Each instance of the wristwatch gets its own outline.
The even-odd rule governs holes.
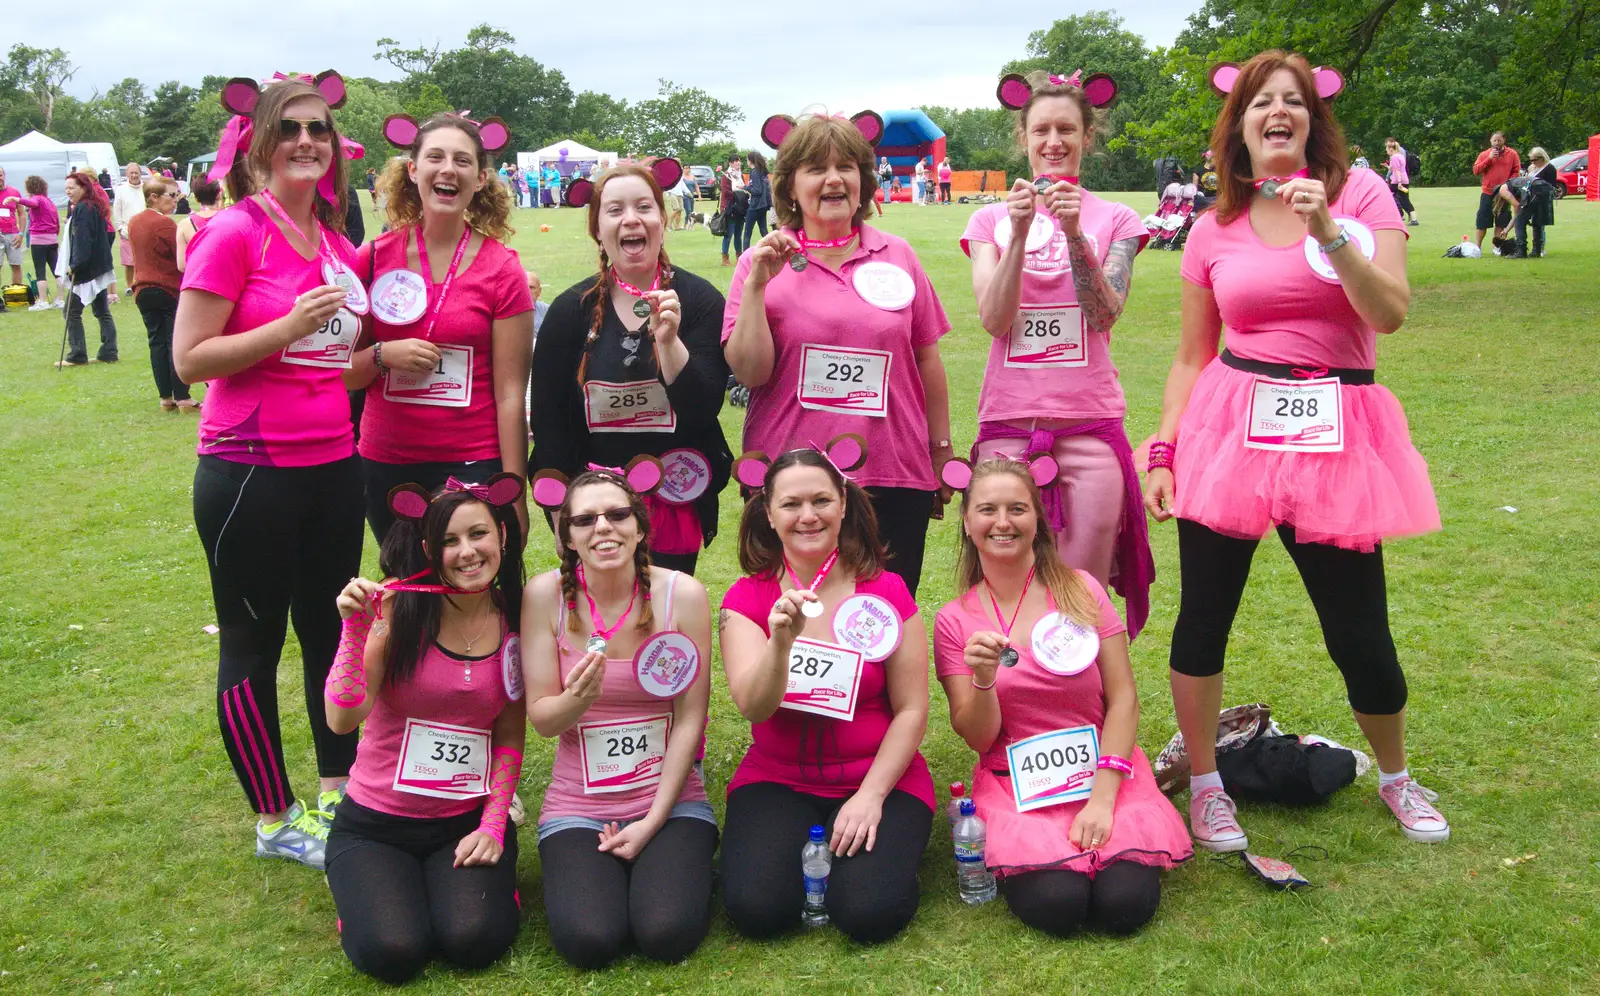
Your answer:
[[[385,371],[385,366],[381,358],[381,349],[382,341],[374,343],[372,350],[372,357],[375,366],[380,373]]]
[[[1341,226],[1339,234],[1336,238],[1326,244],[1318,244],[1318,248],[1321,253],[1325,255],[1330,254],[1342,247],[1351,241],[1348,232]]]

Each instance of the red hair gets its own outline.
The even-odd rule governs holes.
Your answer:
[[[85,190],[84,200],[89,202],[99,213],[108,226],[109,231],[111,215],[110,206],[104,190],[95,178],[85,171],[80,170],[68,174],[67,179],[74,181]]]

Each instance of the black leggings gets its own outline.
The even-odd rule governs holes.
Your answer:
[[[1129,861],[1116,861],[1101,869],[1092,880],[1083,873],[1067,870],[1045,870],[1008,876],[1001,880],[1000,890],[1011,912],[1030,927],[1064,938],[1087,926],[1119,935],[1132,934],[1153,918],[1160,900],[1160,872],[1155,868]]]
[[[34,244],[30,247],[35,277],[39,284],[38,290],[42,294],[46,287],[47,274],[53,273],[57,263],[59,244],[52,243],[47,245]]]
[[[642,956],[665,963],[682,961],[700,945],[709,930],[713,855],[717,845],[717,826],[691,817],[670,818],[632,863],[597,850],[598,834],[590,829],[571,829],[555,833],[539,842],[545,905],[552,946],[569,962],[583,969],[599,969],[621,956],[631,936]]]
[[[338,806],[328,843],[326,876],[340,919],[342,947],[355,969],[386,982],[399,985],[416,976],[436,954],[460,969],[477,970],[491,965],[509,950],[520,926],[515,879],[517,856],[516,827],[507,823],[504,852],[494,866],[453,867],[458,841],[478,828],[482,807],[457,817],[422,819],[394,816],[363,807],[348,798]]]
[[[1407,687],[1388,625],[1385,579],[1381,546],[1368,554],[1323,544],[1295,542],[1292,525],[1279,525],[1278,534],[1296,565],[1319,617],[1326,648],[1345,678],[1349,703],[1356,712],[1371,715],[1399,714],[1407,702]],[[1171,640],[1170,668],[1177,673],[1202,678],[1222,673],[1228,637],[1248,576],[1258,540],[1231,539],[1198,523],[1180,518],[1177,523],[1181,574],[1180,609]]]
[[[395,518],[388,505],[388,492],[400,485],[410,483],[419,484],[431,493],[444,485],[451,475],[466,483],[483,483],[504,468],[499,458],[460,463],[425,463],[393,464],[362,458],[365,492],[366,518],[376,540],[381,545]]]
[[[173,363],[172,348],[177,299],[165,289],[151,286],[140,289],[134,297],[146,327],[152,371],[160,399],[190,400],[190,387],[176,376]]]
[[[874,486],[867,488],[877,518],[879,535],[889,549],[886,569],[900,575],[913,597],[917,593],[924,557],[926,537],[932,513],[935,492],[907,488]]]
[[[290,617],[301,648],[305,703],[313,737],[320,777],[346,777],[355,756],[358,734],[334,735],[326,723],[322,690],[339,641],[341,621],[336,605],[337,594],[360,569],[362,538],[360,515],[360,467],[355,457],[314,467],[258,467],[201,455],[194,478],[194,517],[210,574],[220,641],[218,716],[224,745],[251,805],[259,814],[286,811],[295,800],[287,773],[279,726],[277,671]]]
[[[805,898],[799,859],[812,825],[825,825],[831,835],[833,818],[846,799],[814,796],[772,782],[742,786],[728,796],[721,865],[725,906],[734,928],[750,938],[769,938],[799,926]],[[911,923],[919,904],[918,866],[929,839],[933,815],[927,804],[897,788],[885,799],[873,851],[863,848],[852,857],[834,857],[825,902],[832,923],[858,944],[888,941]]]

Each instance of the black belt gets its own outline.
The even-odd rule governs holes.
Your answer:
[[[1220,354],[1219,359],[1226,365],[1238,370],[1283,380],[1337,378],[1342,384],[1356,386],[1372,385],[1376,383],[1375,370],[1371,369],[1322,367],[1312,364],[1305,365],[1272,363],[1242,358],[1225,349]]]

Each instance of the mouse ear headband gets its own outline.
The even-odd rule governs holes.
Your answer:
[[[230,171],[240,154],[246,154],[253,139],[253,116],[258,106],[263,86],[250,78],[236,76],[223,85],[219,98],[222,106],[233,115],[225,126],[220,139],[216,159],[206,179],[219,183]],[[338,72],[328,69],[316,75],[275,73],[265,83],[266,87],[282,82],[299,82],[311,87],[321,95],[332,111],[343,107],[348,97],[346,84]],[[331,163],[318,184],[317,191],[328,203],[336,203],[336,195],[332,183],[335,163]],[[354,160],[364,157],[364,147],[351,139],[341,137],[341,147],[344,158]]]
[[[1092,107],[1103,108],[1114,102],[1119,92],[1118,86],[1110,75],[1102,72],[1093,74],[1085,79],[1080,69],[1066,77],[1048,73],[1048,80],[1051,85],[1081,89]],[[1009,110],[1021,110],[1032,96],[1033,87],[1022,74],[1008,73],[1001,78],[997,91],[997,96],[1001,105]]]
[[[885,125],[882,117],[876,111],[864,110],[848,118],[871,147],[877,148],[884,136]],[[766,119],[761,128],[761,138],[773,149],[778,149],[797,124],[796,119],[788,115],[776,114]],[[844,118],[843,114],[834,117]]]
[[[943,484],[956,490],[965,492],[971,483],[973,475],[973,466],[970,461],[960,457],[947,460],[940,469],[940,479]],[[1040,454],[1027,461],[1012,460],[1026,467],[1029,476],[1037,487],[1044,488],[1056,480],[1059,474],[1059,464],[1050,454]]]
[[[493,476],[486,483],[463,482],[453,476],[449,477],[439,493],[465,492],[493,507],[500,508],[513,504],[523,493],[523,479],[516,474],[503,472]],[[399,518],[416,521],[423,518],[435,498],[418,484],[403,484],[391,490],[388,496],[389,509]]]
[[[478,128],[479,138],[486,152],[493,156],[510,144],[509,129],[499,117],[491,117],[481,122],[469,118],[470,111],[465,109],[449,113]],[[420,132],[420,126],[412,116],[404,113],[391,115],[384,120],[382,129],[384,137],[397,148],[414,151]]]
[[[1212,67],[1208,74],[1210,84],[1214,91],[1225,98],[1231,93],[1241,74],[1242,68],[1237,64],[1230,62],[1222,62]],[[1345,79],[1337,69],[1320,66],[1312,69],[1311,74],[1319,97],[1324,100],[1329,100],[1341,92],[1345,84]]]
[[[855,433],[844,433],[835,437],[824,446],[820,446],[813,442],[808,448],[821,454],[843,478],[850,481],[850,475],[865,464],[867,457],[867,446],[863,437]],[[733,477],[744,487],[754,490],[761,490],[773,461],[764,451],[751,450],[744,453],[734,462]]]
[[[642,455],[636,457],[624,468],[608,467],[592,463],[588,464],[588,472],[598,472],[618,479],[636,494],[643,496],[654,492],[662,483],[665,474],[660,460],[652,456]],[[548,510],[554,511],[564,504],[571,487],[570,479],[558,470],[548,469],[536,473],[530,480],[531,493],[535,503]]]
[[[684,173],[682,165],[677,159],[670,157],[662,157],[654,160],[647,168],[660,188],[665,191],[677,185]],[[571,207],[584,207],[592,200],[596,186],[590,179],[578,179],[570,184],[564,196],[564,203]]]

